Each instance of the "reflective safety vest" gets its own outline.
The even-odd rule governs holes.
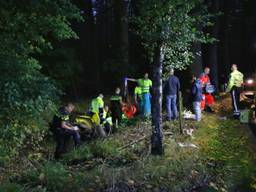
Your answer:
[[[139,86],[141,89],[142,94],[145,93],[149,93],[150,91],[150,87],[152,87],[152,81],[149,79],[140,79],[137,81]]]
[[[111,126],[113,125],[112,118],[112,117],[107,115],[109,114],[104,110],[103,112],[103,116],[104,120],[102,124],[105,125],[103,124],[109,123],[110,127]]]
[[[100,97],[96,97],[98,98],[93,99],[91,103],[91,111],[95,113],[99,113],[99,109],[104,107],[104,102],[102,98]]]
[[[234,86],[237,87],[241,87],[243,83],[243,81],[244,75],[240,72],[237,70],[233,71],[230,75],[230,78],[228,84],[227,91],[231,91],[231,90]]]
[[[137,87],[139,86],[135,87],[134,94],[139,96],[140,100],[142,96],[142,91],[141,87]]]
[[[60,118],[62,121],[69,121],[69,115],[67,114],[63,114],[63,111],[62,113],[59,109],[59,111],[55,113],[56,117]]]
[[[119,101],[123,98],[119,95],[114,95],[112,96],[111,96],[110,100],[113,101]]]
[[[62,128],[61,122],[65,121],[69,121],[69,113],[63,108],[65,107],[61,108],[57,111],[56,112],[54,116],[51,124],[50,129],[53,132],[55,132],[56,128]]]

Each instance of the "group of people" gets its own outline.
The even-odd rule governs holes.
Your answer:
[[[209,112],[214,112],[212,108],[214,101],[213,92],[214,94],[215,89],[210,80],[209,73],[210,75],[210,68],[206,67],[203,73],[198,76],[193,75],[192,80],[192,84],[190,92],[190,103],[192,104],[195,115],[195,120],[200,121],[202,116],[201,113],[203,109]],[[176,119],[178,115],[177,108],[177,95],[180,88],[180,82],[178,77],[174,75],[174,69],[170,69],[170,73],[168,78],[164,86],[164,92],[166,96],[166,102],[167,120],[171,120]],[[226,89],[225,91],[231,94],[232,101],[233,113],[234,118],[239,118],[240,114],[240,95],[243,85],[243,81],[244,77],[242,73],[238,69],[236,64],[231,65],[231,71],[227,85]]]
[[[104,104],[104,97],[102,93],[92,100],[89,113],[98,115],[99,119],[99,124],[104,127],[105,131],[109,133],[112,128],[116,129],[121,122],[123,111],[122,106],[126,106],[121,95],[121,88],[116,88],[114,93],[110,98],[110,107]],[[67,138],[72,137],[76,146],[80,145],[80,139],[79,128],[73,125],[70,120],[70,115],[73,111],[75,107],[72,103],[68,103],[68,104],[60,108],[53,118],[51,126],[56,137],[57,145],[56,144],[55,158],[59,158],[61,154],[65,152]],[[190,93],[191,97],[191,102],[195,115],[195,121],[201,121],[201,110],[207,110],[213,113],[212,106],[214,102],[212,93],[214,92],[214,88],[211,83],[209,75],[210,73],[210,68],[206,67],[201,75],[197,77],[193,75]],[[152,82],[149,78],[148,73],[145,73],[143,78],[139,79],[125,78],[125,85],[129,81],[138,83],[134,90],[134,100],[137,110],[143,116],[148,118],[151,114],[151,97],[150,90],[152,86]],[[174,69],[170,69],[169,76],[164,85],[163,90],[166,97],[166,104],[167,120],[173,120],[178,117],[177,102],[177,95],[181,87],[179,78],[174,75]],[[239,106],[240,91],[243,84],[243,74],[237,70],[237,65],[233,64],[231,68],[232,72],[230,76],[226,91],[231,93],[234,112],[234,117],[238,117],[240,115]]]
[[[100,94],[95,98],[93,98],[90,105],[90,109],[88,113],[91,117],[93,116],[97,116],[99,120],[98,124],[104,128],[104,132],[108,133],[111,131],[115,131],[119,125],[121,121],[124,116],[125,107],[127,104],[123,102],[123,99],[121,95],[121,88],[117,87],[114,94],[110,98],[110,107],[104,103],[104,95]],[[57,142],[56,147],[55,154],[55,158],[58,159],[66,150],[66,144],[69,138],[72,137],[74,141],[75,147],[79,146],[81,141],[79,128],[71,122],[70,117],[71,113],[74,111],[75,107],[72,103],[67,103],[66,105],[60,108],[54,116],[51,125],[51,130],[54,134]],[[125,78],[126,83],[129,81],[136,82],[137,84],[134,94],[134,98],[136,109],[132,112],[135,113],[135,111],[145,117],[149,117],[151,114],[151,99],[150,90],[152,86],[152,81],[148,77],[148,73],[146,73],[143,78],[137,79]],[[131,108],[134,109],[135,107]]]
[[[213,112],[212,108],[211,107],[213,104],[214,100],[212,94],[214,91],[214,89],[211,83],[209,76],[210,72],[210,68],[206,67],[204,71],[199,77],[193,76],[192,79],[192,84],[190,92],[190,102],[193,106],[193,108],[195,115],[195,120],[200,121],[201,119],[201,110],[205,109],[211,112]],[[177,102],[177,95],[180,90],[180,81],[178,77],[174,75],[174,69],[170,69],[170,71],[169,76],[164,85],[164,92],[166,96],[166,104],[167,120],[173,120],[177,118],[178,117]]]
[[[111,96],[110,101],[110,107],[104,103],[104,95],[100,94],[95,98],[92,99],[88,113],[88,116],[92,117],[96,117],[97,126],[102,126],[105,133],[109,133],[113,129],[117,128],[119,123],[121,122],[122,115],[122,111],[121,107],[123,104],[120,88],[116,88],[115,93]],[[57,142],[56,147],[55,154],[55,158],[58,159],[66,150],[66,144],[70,137],[73,137],[75,147],[79,146],[81,141],[80,130],[75,124],[71,122],[70,117],[71,113],[74,111],[75,107],[73,103],[68,103],[59,109],[54,116],[51,125],[51,131],[53,132]],[[110,112],[111,109],[111,114]]]

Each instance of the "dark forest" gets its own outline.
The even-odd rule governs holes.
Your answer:
[[[256,191],[256,37],[256,0],[7,0],[0,0],[0,112],[0,192],[128,192],[146,191],[159,192],[202,192],[219,191],[223,192]]]

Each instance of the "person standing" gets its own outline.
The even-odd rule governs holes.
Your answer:
[[[210,84],[210,77],[209,76],[210,72],[210,68],[208,67],[207,66],[204,70],[204,72],[200,75],[200,79],[202,86],[202,87],[206,87],[207,84]]]
[[[141,112],[142,107],[141,105],[142,101],[141,103],[142,99],[142,91],[140,87],[138,86],[136,86],[134,90],[134,99],[137,109],[137,114],[140,114]]]
[[[151,97],[150,90],[152,86],[152,82],[149,78],[149,77],[148,73],[145,73],[143,78],[139,79],[136,80],[136,79],[127,78],[127,80],[133,81],[138,83],[138,85],[141,89],[141,115],[142,113],[144,117],[149,117],[151,114]]]
[[[194,76],[192,80],[191,95],[192,96],[193,108],[195,115],[195,120],[197,121],[201,121],[201,102],[203,98],[202,91],[202,87],[200,79],[199,79]]]
[[[117,128],[121,121],[122,115],[122,111],[121,107],[122,103],[122,96],[120,95],[121,91],[119,87],[117,87],[115,91],[115,94],[111,96],[110,101],[110,110],[112,114],[112,120],[114,124],[114,128]]]
[[[227,92],[230,92],[232,100],[233,114],[234,118],[239,118],[240,116],[240,111],[239,107],[240,103],[240,97],[241,89],[243,85],[243,80],[244,76],[238,69],[236,64],[233,64],[231,68],[230,78],[229,79],[227,88]]]
[[[177,94],[180,89],[180,82],[178,78],[174,74],[174,69],[170,69],[170,73],[168,78],[164,86],[164,91],[166,95],[166,104],[167,116],[167,120],[169,121],[173,119],[176,119],[178,115],[177,106]]]
[[[212,108],[213,102],[214,104],[214,99],[212,95],[207,89],[211,86],[212,86],[211,83],[209,75],[210,73],[210,69],[211,68],[207,67],[203,70],[205,71],[200,75],[200,79],[202,86],[203,95],[203,99],[201,103],[201,106],[202,110],[205,110],[209,112],[213,112]]]

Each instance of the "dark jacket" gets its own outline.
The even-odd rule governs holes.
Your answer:
[[[121,107],[120,100],[122,100],[122,98],[120,94],[116,94],[112,96],[111,96],[110,100],[110,104],[111,112],[115,114],[118,113],[120,116],[121,114]]]
[[[176,95],[180,89],[180,82],[178,78],[179,77],[174,76],[176,75],[173,75],[169,76],[169,77],[164,86],[164,93],[167,95]]]
[[[192,99],[193,102],[201,102],[203,98],[202,93],[202,87],[201,83],[199,79],[198,79],[194,81],[192,85],[191,91]]]
[[[69,111],[68,113],[65,109],[65,107],[61,107],[54,116],[52,122],[52,126],[55,128],[63,128],[61,127],[62,121],[69,121],[69,114],[70,116]]]

